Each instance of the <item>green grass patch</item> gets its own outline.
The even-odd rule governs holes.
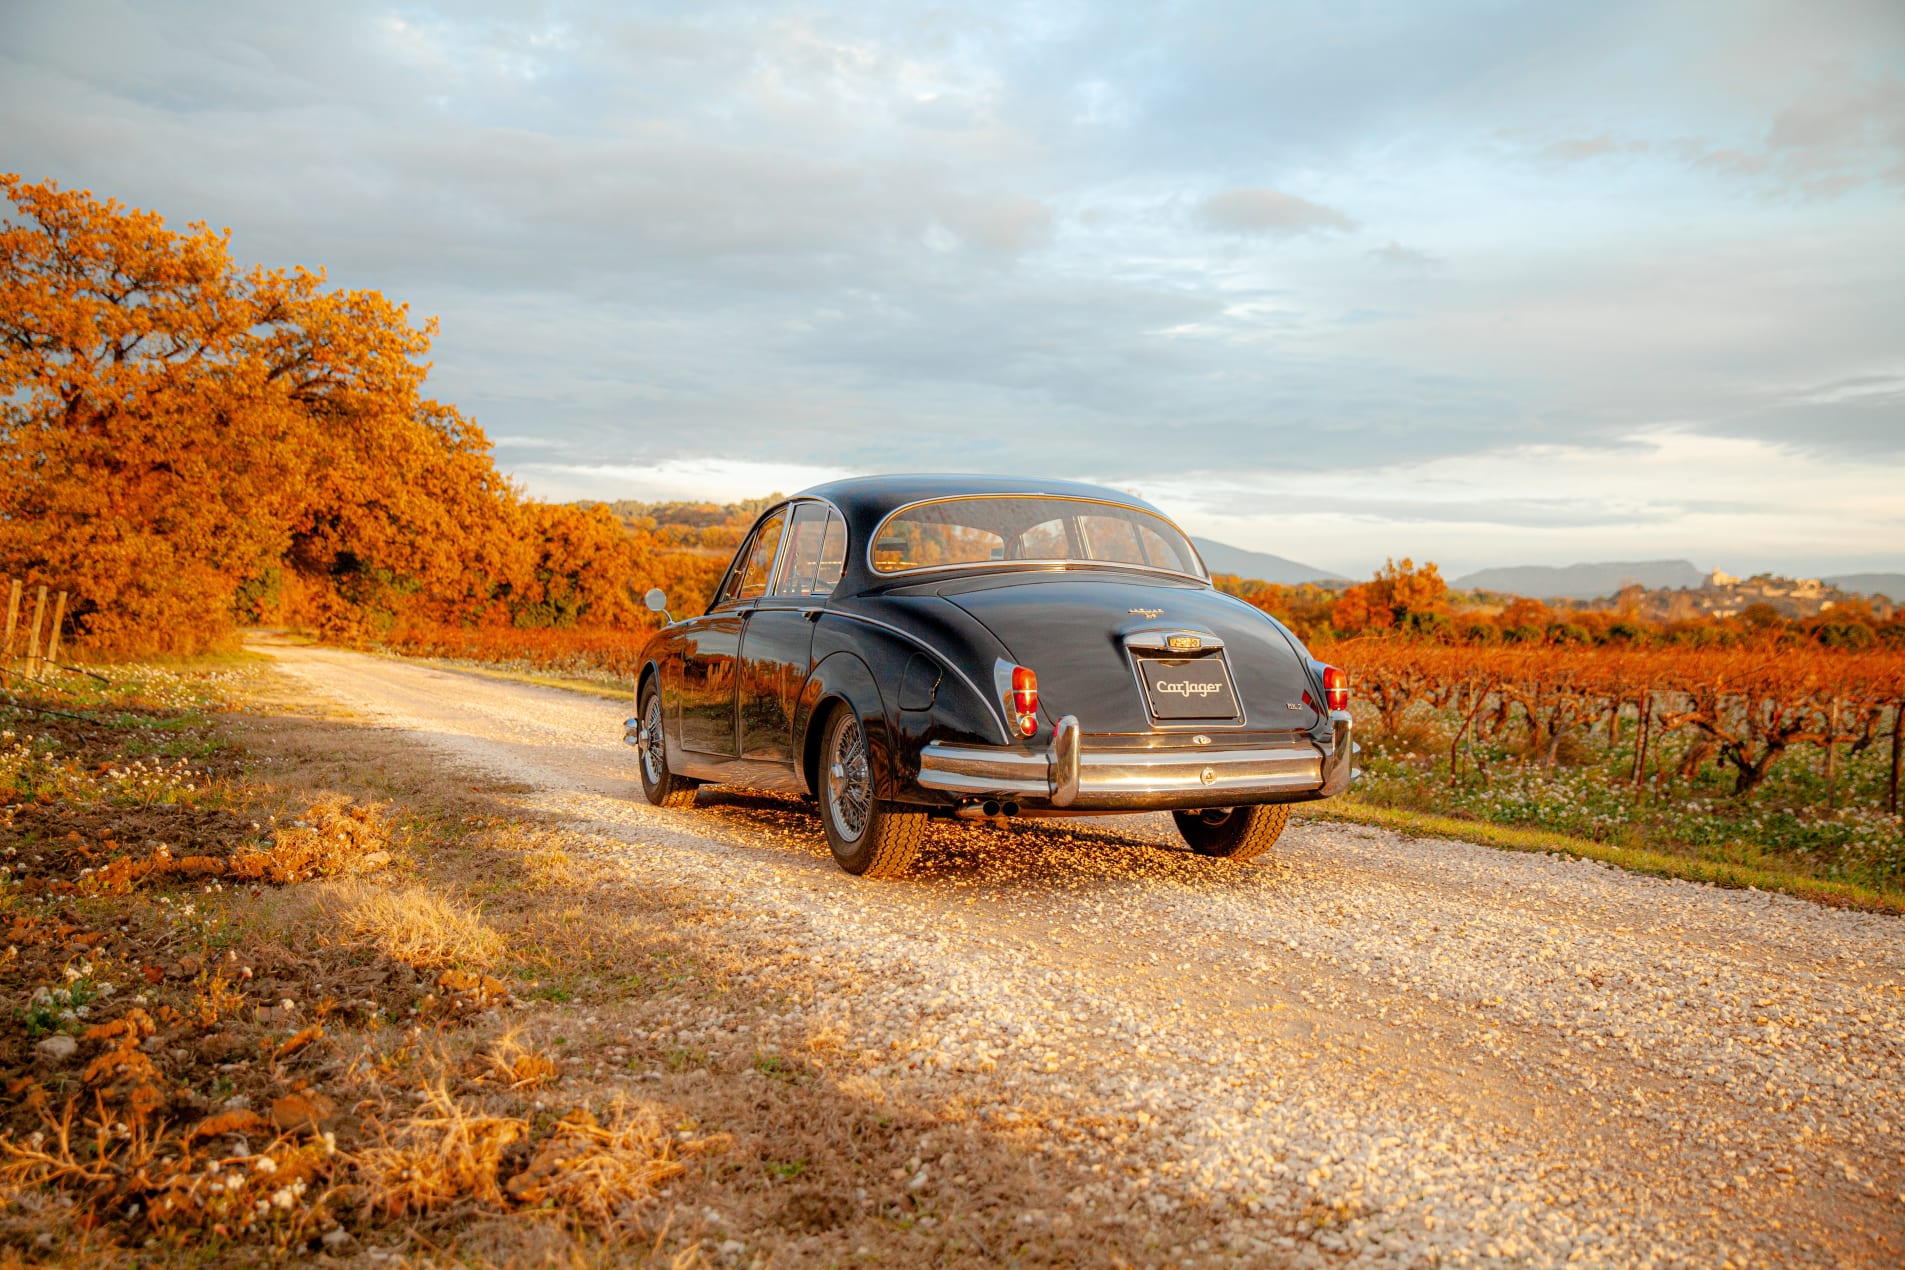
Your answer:
[[[1834,906],[1889,913],[1905,913],[1905,893],[1879,890],[1853,882],[1823,879],[1792,871],[1674,854],[1646,847],[1599,842],[1544,829],[1469,820],[1412,809],[1368,804],[1350,797],[1307,805],[1300,812],[1304,818],[1374,825],[1411,836],[1448,838],[1508,850],[1562,855],[1605,862],[1633,872],[1704,883],[1730,888],[1778,892]]]

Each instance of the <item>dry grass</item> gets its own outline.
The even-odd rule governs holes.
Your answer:
[[[534,1089],[550,1084],[561,1075],[561,1065],[555,1058],[522,1044],[520,1028],[511,1028],[494,1041],[474,1066],[479,1076],[511,1089]]]
[[[505,952],[505,939],[485,921],[476,907],[457,904],[437,889],[416,885],[392,887],[356,880],[330,884],[316,898],[317,906],[341,938],[367,944],[393,959],[418,968],[489,967]]]
[[[377,1124],[380,1141],[356,1154],[356,1163],[375,1207],[390,1217],[423,1214],[467,1200],[500,1207],[505,1198],[500,1174],[507,1150],[530,1132],[528,1122],[520,1117],[489,1114],[437,1084],[425,1087],[423,1104],[417,1112],[398,1121],[393,1129]]]
[[[566,852],[559,849],[546,849],[529,852],[522,860],[523,884],[528,890],[539,893],[546,893],[560,890],[573,885],[578,875],[577,862]]]
[[[655,1108],[617,1097],[606,1110],[606,1124],[584,1108],[573,1111],[557,1122],[553,1133],[541,1142],[527,1169],[509,1180],[506,1187],[513,1198],[528,1204],[554,1203],[600,1223],[626,1220],[636,1215],[635,1203],[652,1195],[661,1182],[682,1172],[684,1166],[674,1155],[674,1142]],[[725,1139],[702,1138],[686,1144],[688,1149],[702,1152],[722,1149]]]

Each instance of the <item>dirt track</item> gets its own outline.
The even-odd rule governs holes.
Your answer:
[[[935,829],[913,876],[868,884],[835,870],[813,815],[798,801],[706,789],[696,811],[664,812],[645,805],[620,733],[625,706],[574,694],[332,650],[273,647],[282,667],[376,723],[410,732],[448,760],[526,785],[525,806],[582,823],[635,874],[704,888],[752,930],[771,926],[807,955],[854,967],[863,989],[814,1013],[850,1034],[864,1079],[964,1084],[978,1103],[1064,1106],[1110,1127],[1088,1141],[1088,1172],[1067,1213],[1031,1215],[1036,1221],[1116,1221],[1136,1206],[1208,1205],[1226,1215],[1223,1238],[1186,1259],[1442,1261],[1897,1264],[1905,1254],[1905,1100],[1899,1085],[1905,1003],[1905,925],[1780,897],[1643,878],[1596,865],[1321,823],[1295,824],[1269,863],[1237,867],[1188,855],[1163,817]]]

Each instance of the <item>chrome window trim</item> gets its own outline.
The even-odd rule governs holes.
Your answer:
[[[874,578],[895,578],[951,571],[994,570],[1002,568],[1073,567],[1130,569],[1189,579],[1210,585],[1208,570],[1186,532],[1162,513],[1131,504],[1074,495],[1022,492],[949,495],[917,500],[895,508],[882,517],[869,537],[864,552],[866,568]],[[873,562],[872,549],[887,524],[896,517],[917,508],[941,503],[975,501],[983,499],[1044,499],[1089,505],[1110,507],[1154,517],[1178,533],[1198,566],[1207,570],[1201,575],[1149,565],[1085,558],[992,560],[916,567],[896,570],[881,570]],[[1073,531],[1068,523],[1068,542]]]

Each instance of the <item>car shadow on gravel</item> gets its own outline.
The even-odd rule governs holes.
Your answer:
[[[1199,857],[1182,844],[1165,813],[1147,815],[1013,820],[1007,827],[947,819],[932,821],[923,851],[902,880],[911,883],[1075,891],[1100,886],[1173,884],[1201,891],[1279,887],[1293,880],[1299,865],[1275,855],[1246,864]],[[791,853],[828,861],[826,841],[811,798],[740,789],[703,787],[693,813],[753,833]]]

